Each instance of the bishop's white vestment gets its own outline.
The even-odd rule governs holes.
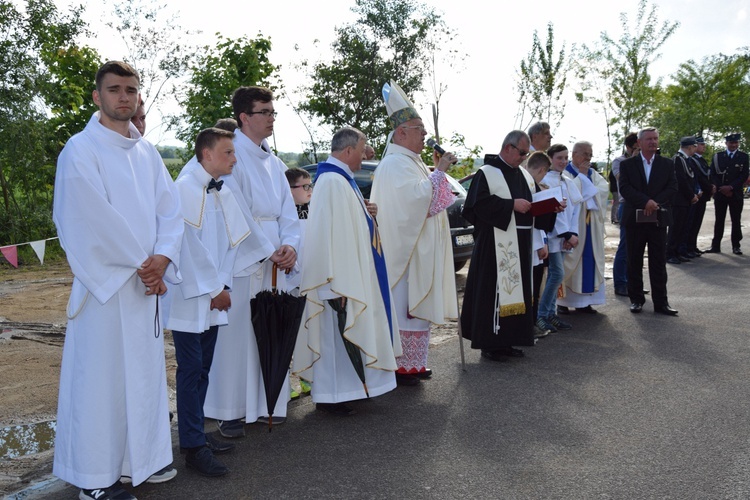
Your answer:
[[[404,352],[399,360],[401,372],[414,373],[425,369],[429,339],[429,323],[442,324],[458,317],[450,227],[445,209],[454,200],[445,198],[438,202],[440,192],[452,195],[448,182],[438,173],[431,174],[418,154],[396,144],[389,144],[386,153],[375,172],[370,200],[378,205],[378,224],[387,261],[389,280],[392,287]]]

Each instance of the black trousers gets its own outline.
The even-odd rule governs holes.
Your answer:
[[[668,232],[667,257],[675,257],[687,252],[685,245],[687,238],[687,225],[690,206],[671,206],[672,216],[672,224],[669,228]]]
[[[743,198],[729,198],[717,193],[714,200],[715,208],[715,220],[714,235],[711,248],[720,249],[721,240],[723,236],[727,209],[728,207],[731,221],[731,242],[733,248],[740,247],[740,240],[742,239],[741,222],[741,214],[743,206]]]
[[[686,244],[688,251],[693,251],[697,249],[697,240],[704,217],[707,203],[707,200],[702,200],[693,205],[692,204],[688,220],[688,236]]]
[[[659,307],[667,304],[667,280],[666,259],[667,227],[660,227],[650,223],[632,223],[627,226],[627,265],[628,293],[632,303],[645,304],[645,298],[643,291],[643,263],[646,246],[648,246],[648,260],[652,299],[655,307]]]

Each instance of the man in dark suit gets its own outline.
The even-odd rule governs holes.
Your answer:
[[[667,241],[667,227],[670,223],[670,213],[668,209],[677,191],[677,184],[673,162],[656,154],[659,146],[659,135],[657,129],[648,126],[638,133],[638,143],[641,150],[640,155],[625,159],[620,165],[619,188],[624,201],[621,225],[626,226],[627,240],[627,264],[628,294],[631,300],[630,310],[634,313],[640,313],[645,302],[643,290],[643,264],[644,250],[648,244],[649,272],[655,312],[670,315],[676,315],[678,311],[669,306],[667,295],[666,249]],[[637,222],[636,210],[641,210],[646,217],[657,214],[659,222]]]
[[[726,150],[715,154],[710,167],[712,181],[717,187],[717,191],[714,196],[715,210],[715,220],[714,235],[711,248],[707,249],[705,253],[721,253],[720,244],[723,237],[727,207],[729,210],[732,226],[731,235],[733,254],[741,255],[740,242],[742,236],[740,223],[741,213],[743,206],[743,190],[744,184],[748,178],[749,170],[748,154],[738,150],[740,134],[730,134],[725,137]]]

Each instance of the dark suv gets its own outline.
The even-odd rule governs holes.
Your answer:
[[[471,257],[474,245],[473,232],[473,225],[470,224],[460,215],[466,198],[466,191],[453,177],[447,176],[456,197],[456,201],[447,209],[451,232],[455,271],[460,270]],[[379,162],[374,161],[363,161],[361,170],[355,173],[355,181],[359,187],[365,200],[369,198],[375,170]],[[314,179],[317,169],[317,163],[301,167],[309,172]]]

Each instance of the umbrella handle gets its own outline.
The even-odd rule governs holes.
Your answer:
[[[278,266],[276,262],[274,262],[272,268],[272,291],[275,293],[277,289],[277,276]]]

